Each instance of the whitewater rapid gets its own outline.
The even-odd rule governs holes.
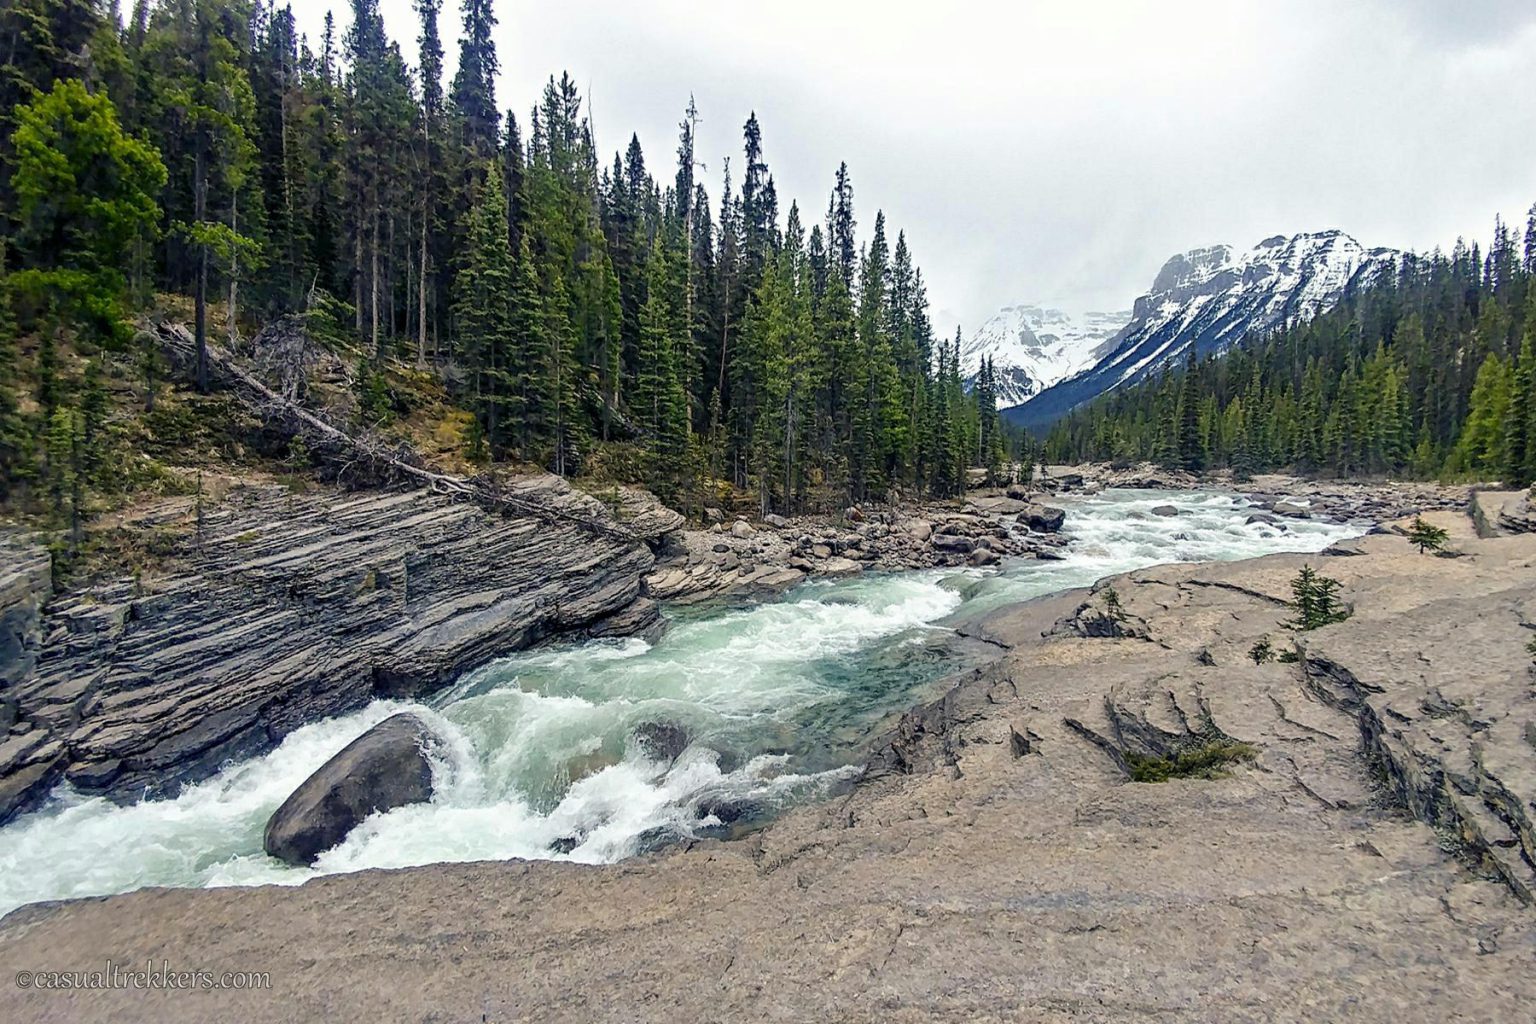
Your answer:
[[[1163,562],[1229,560],[1285,551],[1316,551],[1363,530],[1357,525],[1290,520],[1284,529],[1246,521],[1252,509],[1243,500],[1222,494],[1120,491],[1071,501],[1066,531],[1072,542],[1063,561],[1012,561],[1000,569],[936,570],[807,583],[770,604],[681,615],[655,646],[636,639],[594,642],[517,654],[475,671],[427,702],[378,701],[355,713],[301,727],[266,755],[235,764],[177,796],[124,807],[62,787],[47,806],[0,829],[0,913],[37,900],[105,894],[143,887],[296,884],[321,874],[448,861],[524,858],[606,863],[689,836],[720,835],[760,822],[793,803],[824,796],[856,778],[869,741],[891,717],[917,702],[937,680],[963,666],[947,618],[1092,583],[1103,576]],[[422,714],[447,741],[434,755],[434,800],[372,816],[309,869],[289,868],[262,853],[262,830],[275,808],[320,765],[372,726],[402,709]],[[691,743],[674,764],[657,761],[632,736],[646,723],[674,723],[686,728]],[[1181,514],[1163,518],[1150,510],[1170,503]]]

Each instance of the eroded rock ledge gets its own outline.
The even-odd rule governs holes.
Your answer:
[[[585,530],[583,520],[611,515],[604,505],[553,476],[533,476],[506,485],[518,500],[570,515],[536,517],[501,514],[432,490],[297,494],[279,486],[241,486],[201,513],[185,506],[160,506],[133,527],[149,537],[159,522],[200,518],[176,544],[173,572],[108,580],[38,611],[48,594],[46,552],[16,544],[0,582],[1,665],[7,666],[0,704],[9,732],[0,746],[0,820],[37,801],[60,776],[86,791],[128,800],[166,792],[210,774],[226,760],[260,753],[303,724],[358,708],[377,696],[420,696],[492,658],[562,633],[643,633],[659,621],[656,603],[642,594],[642,580],[655,563],[650,544],[681,524],[681,517],[653,505],[634,510],[618,531]]]

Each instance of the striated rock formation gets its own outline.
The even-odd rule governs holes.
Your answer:
[[[17,810],[41,798],[53,785],[63,768],[64,746],[51,731],[38,725],[21,708],[20,690],[33,672],[42,643],[42,608],[52,594],[51,560],[47,551],[20,538],[0,538],[0,824],[9,819]]]
[[[1298,641],[1310,689],[1321,700],[1357,715],[1366,754],[1381,768],[1394,795],[1418,817],[1438,827],[1463,854],[1506,882],[1527,901],[1536,901],[1536,669],[1525,644],[1536,639],[1536,590],[1528,580],[1491,593],[1444,598],[1392,616],[1369,616],[1370,623],[1340,624],[1302,635]],[[1370,608],[1369,590],[1358,602]]]
[[[371,814],[430,799],[433,792],[432,767],[427,755],[432,745],[440,741],[427,724],[416,714],[402,713],[389,717],[346,746],[311,775],[272,815],[263,834],[264,852],[293,866],[311,865],[321,853],[339,844],[349,832]]]
[[[655,603],[642,596],[642,580],[655,563],[650,543],[677,525],[675,515],[635,507],[625,529],[589,530],[584,521],[612,522],[604,505],[553,476],[533,476],[501,488],[518,507],[538,507],[549,515],[503,514],[433,490],[298,494],[276,486],[241,487],[200,515],[184,503],[179,513],[199,520],[180,544],[174,570],[155,578],[122,577],[54,602],[42,624],[43,643],[33,671],[10,657],[5,699],[33,730],[0,749],[13,768],[0,780],[16,809],[40,794],[27,773],[62,771],[78,788],[122,799],[164,793],[212,773],[222,762],[264,751],[301,724],[360,707],[374,697],[424,694],[494,657],[562,633],[645,633],[660,620]],[[12,754],[11,745],[22,741],[32,753]]]

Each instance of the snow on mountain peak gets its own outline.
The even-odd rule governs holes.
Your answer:
[[[1272,330],[1290,321],[1310,319],[1336,304],[1349,289],[1365,286],[1397,267],[1401,254],[1388,248],[1366,248],[1341,230],[1268,237],[1242,253],[1222,244],[1174,255],[1160,269],[1149,292],[1136,299],[1131,320],[1101,347],[1097,362],[1050,388],[1034,392],[1025,406],[1009,418],[1036,429],[1099,394],[1146,378],[1170,362],[1183,358],[1191,348],[1200,355],[1222,352],[1247,335]]]
[[[1131,320],[1131,312],[1110,313],[1090,312],[1075,318],[1061,310],[1031,303],[1004,307],[962,341],[961,366],[969,384],[986,358],[991,357],[998,381],[998,407],[1020,404],[1043,389],[1092,365],[1103,353],[1103,345]]]

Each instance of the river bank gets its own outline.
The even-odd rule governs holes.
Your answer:
[[[256,1020],[320,1014],[562,1019],[658,1019],[682,1013],[713,1019],[1040,1019],[1502,1019],[1535,993],[1524,965],[1536,949],[1519,868],[1530,856],[1528,706],[1532,537],[1477,538],[1465,516],[1438,514],[1461,558],[1420,557],[1397,535],[1367,537],[1326,556],[1279,555],[1223,565],[1166,566],[1114,577],[1095,594],[1079,591],[997,611],[969,625],[1002,654],[902,721],[866,780],[845,797],[796,809],[742,842],[705,841],[609,866],[530,862],[447,865],[331,876],[296,889],[162,890],[16,911],[0,927],[0,957],[7,969],[150,956],[191,964],[272,971],[272,993],[3,994],[19,1016],[102,1017],[119,1010],[177,1019],[223,1014]],[[1247,653],[1261,638],[1285,649],[1288,582],[1302,563],[1320,561],[1356,608],[1351,620],[1300,636],[1298,664],[1254,664]],[[1255,758],[1217,778],[1129,783],[1123,763],[1210,727],[1254,748]],[[1116,637],[1083,626],[1112,587],[1127,624]]]

